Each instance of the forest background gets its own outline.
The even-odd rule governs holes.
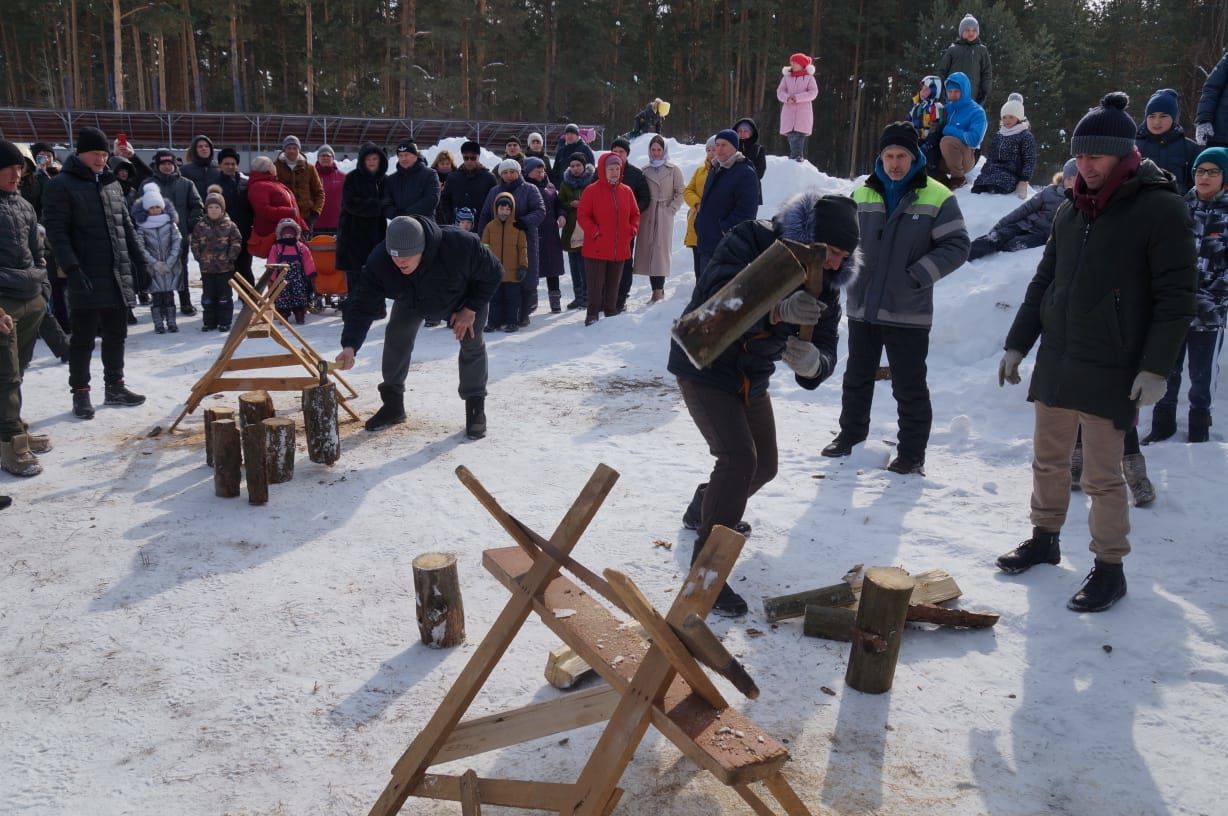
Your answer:
[[[906,0],[675,0],[459,0],[7,0],[0,21],[0,106],[88,109],[275,112],[387,117],[604,124],[608,134],[630,130],[633,115],[655,96],[672,102],[664,132],[682,141],[699,141],[744,115],[756,119],[768,151],[783,151],[775,89],[789,54],[802,51],[815,57],[819,90],[809,158],[831,175],[865,173],[882,126],[905,115],[919,78],[933,71],[965,12],[976,16],[994,64],[993,88],[987,104],[991,124],[1010,91],[1022,92],[1040,151],[1039,181],[1069,156],[1067,141],[1076,121],[1108,90],[1126,90],[1137,121],[1151,92],[1169,86],[1181,95],[1181,122],[1192,137],[1194,111],[1203,82],[1228,42],[1228,2],[1121,0],[910,1]]]

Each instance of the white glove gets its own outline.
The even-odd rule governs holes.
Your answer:
[[[1021,181],[1016,185],[1015,194],[1021,199],[1027,199],[1030,189],[1028,182],[1026,181]]]
[[[1166,393],[1168,384],[1165,376],[1146,371],[1140,371],[1134,380],[1130,393],[1130,399],[1142,406],[1152,405],[1159,401]]]
[[[823,361],[819,348],[812,343],[790,335],[786,342],[786,347],[781,359],[797,374],[803,377],[812,378],[818,375],[822,367]]]
[[[1205,146],[1210,138],[1214,137],[1215,133],[1212,123],[1208,122],[1197,124],[1195,133],[1196,133],[1195,141],[1201,146]]]
[[[794,293],[780,302],[778,306],[778,313],[781,321],[801,325],[815,325],[822,316],[826,306],[803,288]]]
[[[998,374],[1000,388],[1007,382],[1013,385],[1019,384],[1021,381],[1019,370],[1023,357],[1022,353],[1017,351],[1008,349],[1005,352],[1000,362]]]

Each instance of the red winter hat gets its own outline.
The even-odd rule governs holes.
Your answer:
[[[789,60],[790,64],[795,62],[801,64],[803,71],[812,64],[812,60],[808,55],[799,52],[790,56]]]

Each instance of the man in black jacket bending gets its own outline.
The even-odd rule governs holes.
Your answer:
[[[502,266],[477,236],[456,228],[437,226],[431,216],[400,216],[390,221],[384,241],[374,248],[350,291],[341,340],[342,350],[336,360],[342,370],[351,369],[373,321],[380,316],[386,298],[394,301],[385,331],[380,392],[383,405],[364,425],[369,432],[405,421],[404,390],[417,332],[425,320],[447,320],[459,344],[459,393],[466,403],[466,435],[473,440],[482,438],[486,431],[484,404],[487,381],[487,356],[481,328],[486,323],[490,302],[503,276]]]
[[[799,386],[814,390],[834,371],[841,311],[838,289],[846,286],[856,273],[855,251],[860,240],[856,205],[847,197],[802,193],[785,202],[773,220],[749,220],[734,227],[716,247],[713,256],[698,279],[686,312],[696,309],[780,237],[800,242],[828,244],[823,291],[817,298],[801,287],[786,297],[705,369],[697,369],[678,345],[671,346],[668,369],[676,375],[685,405],[716,459],[708,483],[699,485],[683,519],[684,526],[698,530],[691,563],[698,557],[713,527],[719,524],[749,535],[749,526],[740,521],[749,497],[774,478],[777,471],[776,432],[768,385],[778,359],[794,370]],[[746,602],[726,584],[713,607],[716,613],[734,617],[747,611]],[[798,337],[800,325],[815,326],[809,343]]]

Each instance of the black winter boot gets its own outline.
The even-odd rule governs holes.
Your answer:
[[[376,413],[366,421],[364,428],[370,432],[381,430],[392,425],[404,422],[406,418],[403,393],[381,384],[378,389],[383,403]]]
[[[864,439],[855,439],[845,435],[840,432],[827,446],[822,449],[821,454],[827,457],[844,457],[850,455],[854,446],[864,441]]]
[[[466,436],[470,439],[477,440],[483,438],[486,434],[486,419],[484,411],[484,397],[470,397],[465,400],[466,408]]]
[[[1100,612],[1108,609],[1126,594],[1127,588],[1121,563],[1113,564],[1096,560],[1082,587],[1068,602],[1066,607],[1077,612]]]
[[[122,380],[118,382],[105,384],[104,405],[116,405],[128,407],[138,406],[144,403],[146,398],[127,389]]]
[[[707,487],[707,483],[701,483],[696,489],[691,500],[682,517],[682,523],[684,528],[690,530],[698,530],[702,520],[701,517],[702,505],[704,493]]]
[[[725,584],[722,588],[713,606],[712,612],[724,617],[737,617],[747,614],[748,606],[744,599]],[[694,543],[690,562],[692,566],[698,558],[703,548],[703,544],[697,539]]]
[[[74,416],[86,420],[92,420],[96,414],[90,398],[90,388],[73,389],[73,412]]]
[[[1142,440],[1140,444],[1145,445],[1169,439],[1176,433],[1175,407],[1167,406],[1156,406],[1153,410],[1151,430]]]
[[[1209,428],[1212,424],[1211,415],[1209,411],[1191,410],[1188,416],[1188,441],[1192,443],[1200,443],[1209,441]]]
[[[1000,569],[1009,574],[1019,574],[1038,564],[1058,564],[1061,559],[1058,532],[1048,532],[1034,527],[1031,538],[1023,542],[1016,548],[998,558],[997,563]]]

